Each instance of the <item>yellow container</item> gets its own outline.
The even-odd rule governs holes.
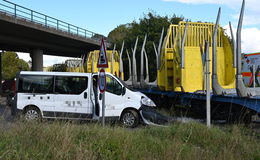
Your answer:
[[[160,68],[157,72],[158,76],[158,85],[161,90],[168,91],[173,91],[194,92],[202,90],[205,90],[205,84],[203,59],[201,54],[200,45],[204,45],[205,41],[209,41],[210,59],[211,59],[210,66],[210,70],[212,74],[212,40],[213,36],[214,24],[210,23],[204,23],[188,22],[187,34],[184,46],[184,68],[181,67],[181,43],[183,35],[186,22],[181,22],[177,25],[170,25],[168,30],[167,35],[164,40],[160,60],[161,60],[161,64]],[[231,43],[221,27],[218,28],[217,43],[217,73],[219,82],[222,87],[226,89],[235,88],[235,74],[236,70],[233,66],[233,58],[232,47]]]
[[[112,56],[113,51],[112,50],[108,50],[106,51],[108,63],[108,68],[105,69],[106,72],[109,72],[114,75],[118,77],[120,76],[119,73],[119,61],[120,61],[118,52],[116,51],[114,51],[114,55]],[[97,63],[99,54],[99,50],[95,50],[93,51],[92,51],[88,54],[87,63],[86,62],[87,67],[85,68],[87,68],[86,72],[91,73],[93,73],[98,72]]]

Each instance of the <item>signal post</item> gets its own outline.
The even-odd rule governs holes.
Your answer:
[[[105,98],[106,82],[106,77],[105,68],[108,68],[108,64],[106,52],[106,48],[103,37],[101,40],[101,42],[99,56],[97,66],[98,69],[99,67],[99,71],[98,82],[99,90],[102,96],[102,126],[105,126]]]

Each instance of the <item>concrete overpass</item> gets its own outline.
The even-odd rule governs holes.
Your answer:
[[[43,64],[43,54],[50,55],[72,57],[79,57],[82,55],[87,53],[92,50],[99,49],[100,42],[99,42],[101,35],[95,33],[51,17],[5,0],[0,1],[0,49],[13,51],[20,52],[25,52],[30,53],[32,60],[32,70],[42,70]]]

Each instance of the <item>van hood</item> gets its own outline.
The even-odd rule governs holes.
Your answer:
[[[148,98],[146,95],[138,91],[136,92],[134,93],[137,93],[141,98],[144,97]]]

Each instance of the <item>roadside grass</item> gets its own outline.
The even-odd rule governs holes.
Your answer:
[[[116,125],[103,127],[98,124],[62,122],[42,122],[41,123],[19,122],[14,123],[6,129],[0,129],[0,160],[30,159],[31,160],[48,160],[52,159],[63,160],[70,160],[74,159],[79,160],[87,159],[108,160],[122,160],[126,159],[133,160],[139,159],[148,160],[154,159],[173,160],[180,160],[184,159],[193,160],[207,160],[211,159],[222,160],[243,160],[245,159],[256,160],[260,159],[260,143],[259,135],[243,127],[234,125],[223,128],[216,127],[208,128],[202,124],[196,123],[188,123],[184,124],[178,123],[165,127],[142,127],[134,129],[123,128]]]

